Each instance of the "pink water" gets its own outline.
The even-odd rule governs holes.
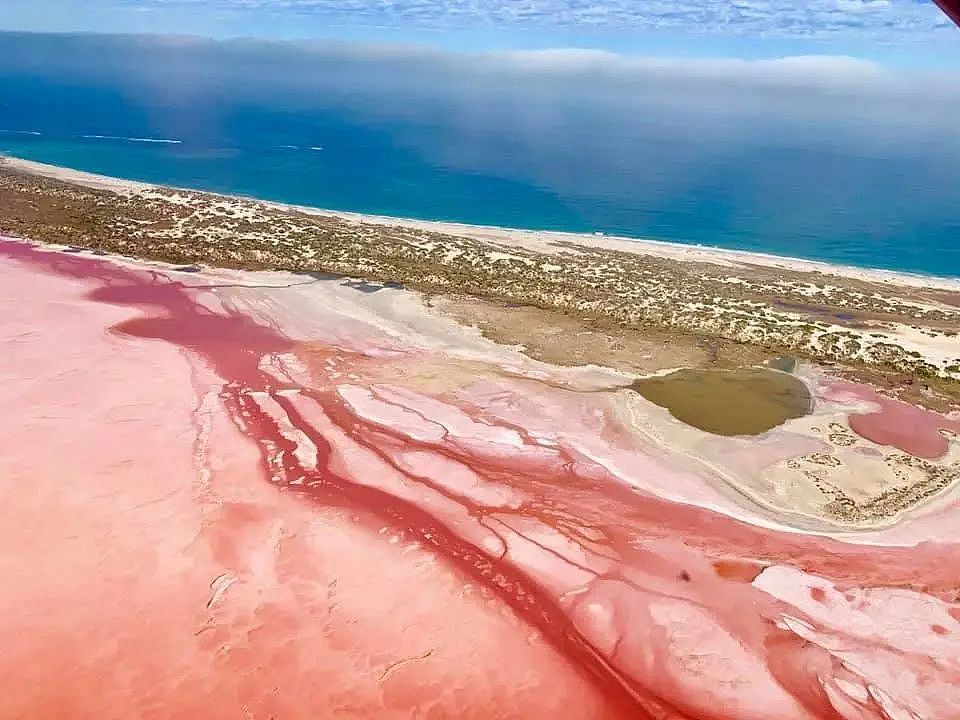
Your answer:
[[[943,457],[948,450],[947,432],[960,436],[960,419],[952,418],[883,396],[870,388],[850,383],[838,383],[837,390],[848,393],[860,400],[879,406],[877,411],[852,415],[850,419],[850,427],[859,435],[878,444],[892,447],[920,458],[935,459]]]
[[[0,397],[7,411],[0,429],[0,578],[0,717],[7,718],[411,718],[900,718],[955,718],[960,702],[960,573],[955,544],[865,545],[760,527],[709,508],[712,491],[683,463],[643,446],[617,418],[605,397],[488,375],[435,392],[384,377],[385,369],[444,361],[330,314],[331,333],[306,340],[277,321],[274,328],[167,275],[2,241]],[[700,486],[704,502],[671,502],[648,488]],[[618,473],[624,467],[651,480],[647,489],[630,486]]]

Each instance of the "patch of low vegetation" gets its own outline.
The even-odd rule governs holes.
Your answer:
[[[652,329],[756,347],[764,351],[929,379],[948,385],[960,378],[960,366],[946,361],[933,362],[896,330],[913,325],[932,336],[945,336],[960,326],[960,306],[901,288],[824,275],[750,264],[735,267],[598,248],[570,242],[556,242],[552,252],[542,252],[422,229],[298,211],[248,200],[170,189],[116,191],[86,187],[32,174],[0,162],[0,232],[29,239],[187,265],[203,264],[235,268],[337,273],[370,281],[393,282],[425,292],[467,295],[612,323],[625,330],[644,331]]]

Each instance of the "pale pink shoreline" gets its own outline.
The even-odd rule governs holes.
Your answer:
[[[892,447],[916,457],[931,460],[942,458],[948,452],[950,441],[947,433],[960,438],[960,417],[943,417],[904,402],[887,398],[864,386],[853,383],[836,383],[834,387],[835,397],[840,396],[863,400],[877,406],[876,412],[855,414],[851,416],[851,429],[859,435],[880,445]]]
[[[386,312],[403,302],[332,288],[203,287],[207,275],[174,276],[104,259],[7,246],[0,270],[0,398],[9,409],[0,426],[0,510],[5,529],[0,559],[8,589],[0,598],[0,684],[11,717],[342,717],[409,718],[416,712],[460,718],[867,718],[919,717],[952,720],[960,703],[960,613],[956,541],[885,547],[883,531],[867,546],[753,525],[716,510],[724,501],[678,458],[654,451],[625,427],[610,396],[560,389],[518,372],[405,341]],[[686,503],[661,498],[671,488],[687,487]]]

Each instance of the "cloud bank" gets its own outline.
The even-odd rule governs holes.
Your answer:
[[[300,113],[332,108],[361,113],[372,123],[376,115],[418,123],[430,115],[446,117],[448,127],[501,126],[513,133],[526,122],[534,136],[539,122],[564,125],[588,113],[596,124],[658,126],[668,133],[683,125],[692,135],[736,137],[738,142],[809,142],[841,149],[857,148],[871,155],[889,153],[927,154],[960,147],[960,71],[893,70],[870,62],[844,56],[798,56],[762,61],[646,58],[584,49],[459,53],[412,46],[364,45],[313,41],[213,40],[183,37],[10,34],[0,37],[9,52],[0,55],[0,76],[27,77],[39,70],[67,85],[76,81],[121,88],[123,95],[140,104],[219,109],[228,101],[270,106],[281,112]]]
[[[648,227],[653,235],[695,207],[730,208],[713,231],[739,237],[745,225],[760,235],[809,226],[809,237],[822,238],[821,219],[851,235],[864,228],[898,240],[904,217],[930,230],[955,226],[960,158],[960,73],[894,70],[847,57],[807,56],[755,61],[642,58],[588,50],[462,53],[412,47],[244,40],[218,41],[181,37],[0,34],[0,84],[6,128],[42,132],[45,139],[90,134],[182,140],[166,149],[185,162],[184,168],[232,168],[231,162],[254,162],[281,187],[303,187],[303,202],[312,202],[312,183],[335,195],[338,187],[369,182],[381,212],[410,213],[391,199],[421,185],[423,167],[440,179],[423,192],[423,217],[452,208],[494,207],[500,216],[471,216],[475,222],[512,223],[503,217],[532,202],[544,218],[565,226]],[[309,157],[310,173],[288,177],[289,165],[277,162],[276,147],[324,146]],[[319,182],[315,174],[329,167],[331,174]],[[171,161],[169,172],[180,172],[181,164]],[[78,87],[88,101],[77,103]]]

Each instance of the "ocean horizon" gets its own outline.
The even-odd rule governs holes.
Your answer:
[[[960,133],[936,122],[936,112],[955,95],[935,95],[933,106],[901,107],[903,90],[891,85],[879,99],[850,85],[825,98],[800,84],[775,94],[756,80],[712,80],[710,96],[697,78],[683,77],[678,93],[665,94],[663,77],[641,77],[509,67],[480,58],[369,54],[244,43],[188,43],[184,47],[149,39],[85,36],[50,37],[10,34],[0,66],[0,153],[120,178],[345,212],[499,227],[606,235],[748,251],[860,267],[960,278]],[[687,93],[703,103],[695,109],[682,99]]]

